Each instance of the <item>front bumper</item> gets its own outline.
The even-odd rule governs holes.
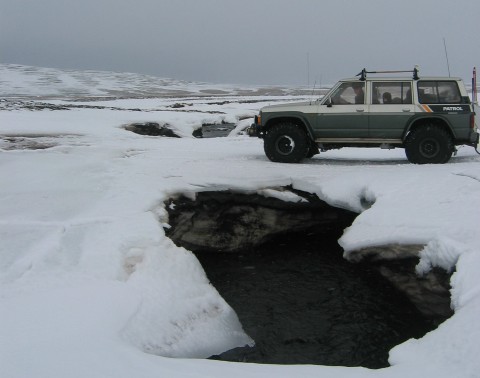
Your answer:
[[[247,128],[247,132],[249,136],[254,137],[262,138],[266,134],[265,133],[264,129],[261,124],[261,114],[257,115],[256,115],[254,119],[254,123],[252,123],[250,127]]]
[[[261,132],[261,126],[254,123],[252,125],[247,128],[247,132],[250,137],[257,137],[261,138],[262,137]]]

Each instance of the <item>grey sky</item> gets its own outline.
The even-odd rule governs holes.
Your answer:
[[[473,65],[480,69],[480,0],[364,0],[129,0],[0,0],[0,62],[50,67],[136,72],[180,79],[221,83],[282,84],[332,83],[341,77],[353,76],[364,67],[368,69],[411,69],[416,63],[425,75],[448,75],[443,40],[446,39],[451,75],[470,80]]]

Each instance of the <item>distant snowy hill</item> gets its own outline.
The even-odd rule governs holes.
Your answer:
[[[195,82],[189,82],[134,73],[123,73],[103,71],[83,71],[36,67],[10,64],[0,64],[0,97],[28,97],[37,96],[45,98],[72,98],[85,97],[133,98],[156,97],[175,97],[207,95],[265,95],[304,94],[312,91],[306,88],[299,89],[284,87],[250,86],[241,86]]]

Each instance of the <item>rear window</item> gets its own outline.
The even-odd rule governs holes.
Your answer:
[[[433,104],[457,104],[462,102],[462,100],[458,85],[455,81],[419,81],[417,85],[418,89],[418,97],[420,103]]]

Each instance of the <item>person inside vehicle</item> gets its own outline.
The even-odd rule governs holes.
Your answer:
[[[408,89],[406,93],[405,99],[404,99],[403,103],[406,104],[411,104],[412,102],[412,94],[410,89]]]
[[[355,93],[355,104],[364,104],[364,98],[363,83],[354,83],[352,86],[353,89]]]
[[[382,96],[383,104],[391,104],[392,102],[392,96],[390,92],[384,92]]]

